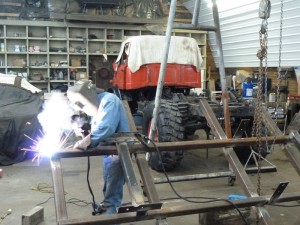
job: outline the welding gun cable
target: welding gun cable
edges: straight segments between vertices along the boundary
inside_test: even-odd
[[[93,210],[92,215],[96,215],[97,214],[96,210],[96,206],[94,194],[90,184],[89,178],[90,172],[90,156],[86,157],[88,158],[88,162],[87,173],[87,182],[90,193],[92,195],[92,199],[93,205],[92,203]]]
[[[147,138],[153,145],[155,148],[158,154],[160,162],[161,162],[163,171],[166,178],[168,182],[168,183],[173,191],[179,198],[191,203],[202,203],[204,202],[197,201],[193,201],[186,198],[180,195],[175,189],[172,183],[169,179],[169,176],[168,176],[164,167],[162,158],[161,153],[156,145],[154,141],[149,138]],[[201,198],[209,200],[207,203],[211,202],[224,201],[230,204],[236,209],[239,214],[245,225],[249,225],[244,216],[241,212],[239,208],[231,201],[227,199],[218,198],[214,198],[202,197]]]
[[[43,202],[39,202],[41,203],[36,204],[36,206],[39,206],[46,203],[51,199],[53,198],[54,200],[54,196],[50,197],[46,200]]]

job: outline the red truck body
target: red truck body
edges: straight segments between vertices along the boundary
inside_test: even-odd
[[[142,88],[147,87],[156,87],[159,75],[160,65],[159,63],[149,64],[141,66],[139,70],[134,73],[132,72],[126,63],[120,65],[115,73],[113,80],[113,85],[118,87],[121,90],[130,90]],[[201,76],[200,72],[197,72],[195,66],[189,65],[171,64],[167,64],[166,72],[165,73],[164,86],[170,87],[195,88],[201,88]]]
[[[113,63],[114,75],[112,85],[119,88],[121,90],[131,90],[149,87],[156,87],[159,75],[161,58],[163,54],[163,49],[165,38],[164,36],[138,36],[127,39],[122,45],[121,51],[117,60]],[[164,83],[164,87],[189,88],[201,88],[201,78],[200,67],[202,59],[197,43],[194,39],[185,37],[172,37],[170,45],[170,49],[168,57],[168,62],[166,68]]]

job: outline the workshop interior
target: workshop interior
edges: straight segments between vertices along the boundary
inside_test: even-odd
[[[0,0],[0,190],[1,194],[0,215],[0,225],[97,225],[101,224],[212,225],[290,225],[300,224],[299,210],[300,206],[300,37],[300,0],[86,0]],[[125,111],[130,132],[117,132],[105,138],[96,146],[91,145],[91,140],[94,118],[101,116],[99,96],[107,92],[117,97]],[[103,192],[102,164],[104,156],[118,156],[125,179],[122,206],[116,209],[117,213],[107,215],[98,208]]]

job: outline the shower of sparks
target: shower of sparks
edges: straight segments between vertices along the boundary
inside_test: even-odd
[[[47,100],[44,105],[44,109],[38,116],[39,121],[42,126],[43,130],[39,130],[40,134],[35,138],[24,135],[34,143],[29,148],[25,148],[21,150],[35,152],[35,155],[32,160],[39,160],[41,157],[46,156],[50,157],[56,152],[61,149],[71,147],[66,145],[73,132],[70,126],[70,119],[74,112],[70,107],[66,98],[60,93],[54,93],[51,99]]]
[[[28,151],[36,153],[35,154],[32,160],[32,161],[36,160],[40,161],[39,160],[42,156],[46,156],[51,157],[53,153],[61,149],[72,147],[72,145],[66,146],[67,141],[74,132],[70,130],[67,134],[61,133],[52,135],[50,134],[43,134],[41,130],[42,136],[40,136],[35,139],[32,138],[27,135],[24,135],[33,142],[33,145],[28,148],[24,148],[21,150]]]

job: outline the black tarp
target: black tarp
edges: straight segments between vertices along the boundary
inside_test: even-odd
[[[29,148],[33,145],[33,141],[26,137],[25,134],[34,139],[37,137],[40,127],[37,117],[42,108],[42,94],[34,94],[27,90],[16,86],[0,83],[0,165],[10,165],[24,160],[25,156],[23,148]]]

